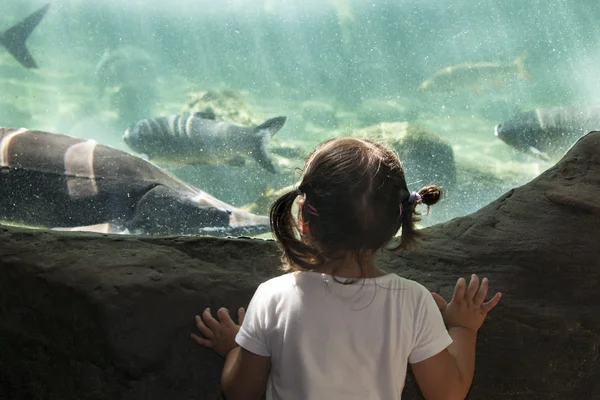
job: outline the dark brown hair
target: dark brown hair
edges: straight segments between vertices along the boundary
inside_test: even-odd
[[[386,146],[371,140],[345,137],[324,141],[307,158],[302,179],[297,190],[288,192],[277,199],[270,208],[271,229],[283,251],[284,271],[317,269],[326,262],[352,254],[358,257],[362,254],[376,251],[388,243],[402,227],[400,244],[391,250],[406,249],[420,234],[413,226],[419,215],[415,210],[416,203],[409,203],[410,192],[407,187],[403,167],[396,153]],[[296,199],[300,194],[305,195],[305,200],[299,211],[303,222],[310,225],[309,235],[298,238],[299,226],[291,210]],[[430,207],[441,198],[441,188],[432,185],[421,188],[418,192],[422,197],[422,203]]]

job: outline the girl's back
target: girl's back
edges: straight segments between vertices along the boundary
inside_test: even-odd
[[[272,371],[266,394],[268,399],[399,399],[404,385],[407,366],[406,360],[418,362],[438,353],[452,342],[447,333],[440,313],[429,291],[419,283],[390,274],[346,285],[339,283],[330,275],[314,272],[291,272],[261,284],[253,298],[237,338],[240,345],[257,354],[271,357]]]

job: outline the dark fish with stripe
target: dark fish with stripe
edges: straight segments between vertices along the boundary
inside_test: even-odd
[[[30,15],[20,22],[0,34],[0,43],[24,68],[38,68],[37,64],[27,48],[25,41],[41,21],[45,15],[50,6],[49,2],[43,7]]]
[[[517,114],[510,119],[496,126],[494,134],[510,146],[522,152],[546,161],[551,161],[562,157],[569,148],[581,137],[591,131],[600,130],[600,107],[553,107],[549,108],[541,108]]]
[[[181,180],[140,157],[91,141],[64,135],[30,130],[23,128],[0,128],[0,221],[27,226],[118,233],[186,235],[248,236],[269,232],[269,217],[252,214],[232,206]]]
[[[209,164],[213,165],[227,163],[234,165],[239,165],[241,159],[250,154],[263,168],[272,173],[277,173],[268,152],[268,146],[271,136],[278,132],[283,126],[286,120],[283,116],[272,118],[257,126],[251,127],[242,127],[223,121],[217,121],[214,114],[209,112],[181,114],[142,120],[135,123],[124,132],[123,139],[128,146],[137,153],[144,154],[151,160],[168,164],[190,165],[195,164]]]

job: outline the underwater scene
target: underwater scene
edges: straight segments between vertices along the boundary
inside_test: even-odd
[[[71,0],[37,1],[5,0],[0,15],[0,223],[20,226],[116,233],[271,237],[268,217],[271,201],[295,187],[306,157],[321,141],[340,136],[366,137],[387,142],[401,157],[410,191],[432,183],[446,188],[445,197],[419,224],[426,227],[472,213],[513,188],[525,184],[556,163],[581,136],[600,127],[600,4],[591,0],[319,0],[196,0],[94,1]]]

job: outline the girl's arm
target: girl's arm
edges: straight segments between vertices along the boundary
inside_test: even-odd
[[[243,399],[248,400],[256,399],[260,400],[265,393],[270,373],[271,363],[270,357],[257,355],[237,345],[235,338],[240,328],[231,318],[226,308],[221,308],[217,311],[218,321],[212,316],[209,307],[203,311],[202,318],[196,315],[196,324],[203,337],[194,334],[190,335],[194,341],[201,345],[212,349],[225,358],[225,362],[221,379],[221,386],[227,400]],[[241,307],[238,311],[238,319],[241,325],[245,316],[245,310]]]
[[[490,301],[484,303],[488,290],[488,281],[485,277],[479,286],[479,279],[477,275],[472,275],[468,288],[464,278],[459,278],[456,285],[452,299],[449,304],[438,294],[432,293],[434,299],[442,314],[450,335],[453,341],[451,345],[436,355],[412,365],[413,372],[418,384],[426,399],[430,400],[447,399],[464,399],[470,389],[474,374],[477,333],[488,314],[500,301],[501,293],[497,293]]]
[[[227,353],[221,380],[221,386],[227,400],[244,399],[250,400],[255,399],[260,400],[266,391],[271,365],[270,357],[266,357],[254,354],[237,345]]]
[[[474,373],[476,339],[478,331],[464,328],[451,328],[449,332],[453,340],[452,344],[446,349],[434,356],[420,362],[411,365],[415,377],[425,399],[430,400],[464,400],[471,386]]]

